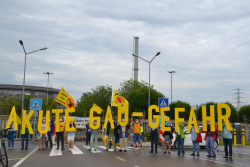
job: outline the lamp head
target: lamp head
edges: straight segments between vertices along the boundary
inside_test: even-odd
[[[19,42],[23,47],[23,41],[21,40],[19,40]]]
[[[157,52],[156,56],[160,55],[161,52]]]
[[[46,50],[48,48],[46,47],[42,48],[39,50]]]
[[[138,56],[135,54],[131,54],[136,57]]]

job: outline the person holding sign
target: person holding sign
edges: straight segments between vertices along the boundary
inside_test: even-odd
[[[39,133],[38,139],[38,143],[39,145],[38,150],[41,150],[42,147],[42,150],[45,150],[45,143],[47,136],[47,134],[43,134]],[[46,119],[44,117],[42,120],[42,130],[46,129],[45,128]]]
[[[215,132],[212,132],[211,129],[211,124],[209,120],[207,122],[207,129],[204,140],[206,141],[206,149],[208,153],[207,157],[211,157],[216,158],[216,156],[214,146],[214,141],[218,140],[217,139],[216,134],[218,133],[218,129],[216,125],[214,125],[215,127]],[[211,151],[212,150],[213,155],[211,155]],[[210,147],[211,149],[210,151]]]
[[[87,147],[90,143],[91,131],[88,121],[86,123],[86,145]]]
[[[174,132],[176,133],[175,140],[177,140],[177,144],[178,152],[177,154],[179,155],[181,154],[180,151],[180,146],[182,149],[182,155],[186,154],[185,153],[184,146],[184,139],[186,138],[184,132],[184,126],[183,124],[179,122],[179,130],[178,132]]]
[[[64,147],[64,138],[65,124],[63,121],[62,117],[60,117],[59,122],[59,132],[56,132],[57,138],[57,150],[59,150],[59,143],[61,137],[61,143],[62,147],[61,150],[65,150]]]
[[[166,154],[167,152],[167,142],[169,147],[168,149],[168,154],[170,154],[171,148],[172,138],[173,140],[173,137],[174,129],[171,125],[169,120],[167,123],[168,124],[164,126],[166,127],[170,127],[171,129],[171,131],[164,131],[164,147],[165,151],[164,154]]]
[[[69,150],[73,149],[74,144],[75,132],[73,131],[69,131],[68,134],[68,138],[67,136],[68,142]],[[70,123],[69,127],[72,128],[76,128],[76,126],[74,122],[70,122]]]
[[[134,148],[132,152],[135,152],[135,148],[137,140],[138,140],[139,151],[140,153],[142,152],[140,148],[141,142],[141,134],[140,136],[141,128],[141,124],[142,126],[144,122],[144,118],[142,116],[142,121],[140,124],[138,118],[137,118],[134,123],[133,118],[133,114],[131,117],[131,123],[133,124],[134,128],[134,135],[133,133],[134,141]]]
[[[191,132],[191,137],[193,148],[193,154],[192,152],[191,156],[195,156],[195,149],[197,146],[197,156],[199,156],[199,141],[197,141],[198,134],[201,132],[197,133],[195,131],[194,125],[191,129],[190,134]],[[198,127],[199,127],[198,123],[197,126]]]
[[[99,129],[92,129],[90,143],[90,148],[86,151],[92,151],[93,140],[95,140],[94,152],[95,151],[97,151],[97,141],[99,136],[100,126]],[[93,124],[96,125],[97,123],[97,122],[95,119]]]
[[[25,129],[25,134],[22,134],[22,140],[21,147],[22,145],[21,150],[24,150],[24,141],[26,137],[26,141],[25,150],[28,150],[29,134],[29,131],[27,125],[28,127],[27,123]],[[30,123],[32,127],[32,122],[30,119]],[[28,115],[29,114],[26,114],[26,118]]]
[[[229,147],[229,159],[232,159],[232,135],[233,137],[232,131],[228,131],[225,124],[225,122],[223,119],[223,140],[224,144],[225,156],[222,158],[226,158],[227,160],[228,156],[228,145]]]
[[[155,141],[155,153],[158,153],[157,149],[158,135],[158,130],[159,126],[158,128],[151,128],[150,134],[151,142],[151,151],[148,153],[153,153],[153,145]],[[152,122],[153,125],[157,124],[156,123],[156,119],[153,119]],[[149,128],[149,125],[148,126]]]
[[[108,137],[107,144],[105,151],[108,151],[108,149],[110,145],[111,138],[112,138],[114,151],[116,151],[116,140],[115,131],[119,131],[117,130],[118,128],[115,122],[115,119],[113,119],[114,129],[112,129],[111,124],[109,121],[107,124],[107,133]]]
[[[122,126],[118,125],[119,132],[120,144],[120,148],[119,152],[122,152],[124,148],[124,152],[127,152],[127,145],[128,129],[130,128],[129,123],[129,121],[126,126]],[[123,117],[122,120],[123,123],[125,121]]]

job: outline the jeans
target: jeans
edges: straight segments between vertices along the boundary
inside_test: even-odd
[[[22,141],[21,146],[24,147],[24,139],[26,138],[26,146],[25,147],[28,147],[29,135],[29,133],[24,133],[26,134],[22,134]]]
[[[86,145],[90,144],[90,142],[91,132],[86,132]]]
[[[48,139],[46,141],[46,147],[48,147],[48,141],[50,141],[50,147],[52,147],[52,135],[51,131],[48,131],[47,133]]]
[[[206,149],[209,155],[211,156],[211,151],[212,149],[213,156],[216,156],[214,148],[214,138],[212,137],[207,137],[206,140]],[[210,149],[211,146],[211,150]]]
[[[13,148],[14,146],[14,139],[10,140],[8,140],[8,148],[10,148],[10,144],[11,144]]]
[[[97,149],[97,144],[98,136],[100,135],[91,135],[90,144],[90,150],[92,151],[93,140],[95,140],[94,150],[95,149]]]
[[[229,156],[233,157],[232,156],[232,139],[223,138],[224,144],[225,156],[228,157],[228,149],[227,145],[229,145]]]
[[[150,134],[151,140],[151,151],[153,151],[153,145],[155,141],[155,151],[157,151],[157,147],[158,137],[158,132],[156,128],[155,130],[151,130]]]
[[[142,143],[141,142],[141,135],[139,134],[133,134],[134,142],[135,145],[138,139],[138,144]]]
[[[193,153],[195,153],[195,149],[197,146],[197,154],[199,154],[199,142],[195,141],[192,141],[193,147]]]
[[[59,144],[60,138],[60,136],[62,141],[61,144],[63,149],[64,147],[64,132],[56,132],[57,136],[57,148],[59,148]]]
[[[177,142],[178,153],[180,153],[180,145],[182,149],[182,154],[184,154],[185,153],[184,148],[184,140],[183,138],[182,140],[180,135],[177,135],[177,140],[176,138]]]

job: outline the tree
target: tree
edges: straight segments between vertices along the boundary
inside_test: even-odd
[[[131,77],[129,80],[124,80],[124,81],[120,83],[120,86],[117,91],[125,98],[127,98],[131,92],[134,92],[132,91],[137,90],[143,88],[148,87],[148,83],[142,80],[140,81],[133,80]],[[153,89],[153,85],[150,85],[150,88]]]
[[[144,87],[136,90],[134,90],[128,95],[127,99],[129,103],[129,116],[130,116],[133,114],[131,113],[136,111],[140,112],[144,112],[147,119],[148,113],[148,87]],[[163,93],[160,92],[152,88],[150,90],[150,105],[157,105],[158,107],[158,98],[160,97],[164,97]],[[154,110],[153,113],[153,114],[157,114]]]
[[[185,108],[185,112],[179,112],[179,118],[184,118],[184,120],[188,120],[189,118],[191,106],[189,103],[178,100],[177,102],[173,102],[169,105],[170,107],[170,111],[166,112],[166,115],[170,117],[170,119],[175,119],[175,108]]]
[[[246,105],[241,107],[239,112],[238,115],[238,119],[240,122],[244,122],[243,117],[243,115],[247,116],[248,120],[248,123],[250,123],[250,105]]]

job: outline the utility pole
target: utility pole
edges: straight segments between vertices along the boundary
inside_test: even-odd
[[[237,109],[237,111],[238,113],[243,103],[246,103],[248,101],[244,102],[240,102],[242,101],[240,99],[245,97],[241,97],[240,94],[244,92],[241,92],[239,91],[243,89],[241,89],[237,88],[239,89],[234,89],[232,90],[236,90],[238,91],[232,95],[235,95],[236,94],[237,97],[236,97],[231,100],[236,99],[236,102],[233,103],[237,103],[237,108],[236,106]]]

